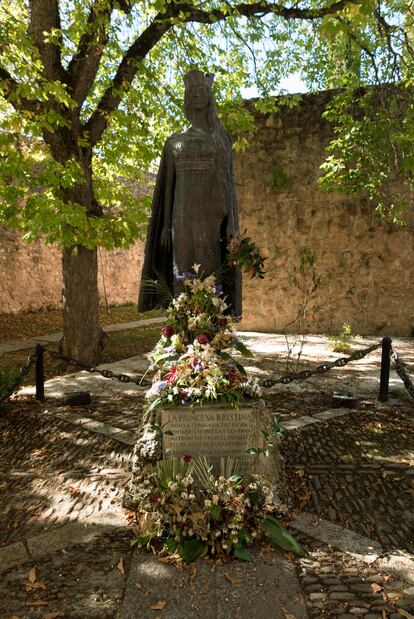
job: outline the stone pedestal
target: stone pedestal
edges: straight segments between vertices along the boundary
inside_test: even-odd
[[[204,456],[213,467],[212,471],[215,476],[220,476],[221,460],[227,461],[228,456],[235,461],[234,469],[239,474],[257,473],[264,476],[273,484],[281,483],[283,475],[283,463],[279,450],[270,448],[269,457],[248,454],[248,448],[264,448],[263,430],[269,431],[270,416],[261,400],[242,403],[238,409],[223,404],[210,404],[191,408],[182,406],[162,409],[158,412],[160,423],[164,432],[172,432],[172,436],[163,434],[163,458],[182,458],[186,453],[193,457]]]

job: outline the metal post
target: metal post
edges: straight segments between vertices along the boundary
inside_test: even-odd
[[[38,343],[36,346],[36,362],[35,366],[36,382],[36,400],[45,400],[44,391],[44,347]]]
[[[378,399],[383,402],[388,401],[389,378],[390,368],[390,355],[391,349],[392,339],[388,337],[384,337],[382,340],[382,353],[381,362],[380,381],[380,385]]]

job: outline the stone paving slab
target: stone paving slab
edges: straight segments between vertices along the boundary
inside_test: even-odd
[[[156,317],[147,319],[143,319],[138,321],[134,321],[123,323],[119,323],[105,326],[104,329],[107,332],[111,332],[124,330],[131,329],[148,326],[155,324],[165,323],[166,319],[163,315],[160,317]]]
[[[303,428],[305,426],[312,424],[319,423],[319,420],[315,419],[312,417],[305,415],[301,416],[301,417],[294,419],[281,422],[280,425],[287,430],[294,430]]]
[[[141,550],[136,552],[133,558],[126,586],[124,600],[119,619],[154,619],[157,612],[149,607],[165,601],[165,608],[157,613],[165,619],[236,619],[268,618],[275,619],[307,619],[308,616],[295,571],[295,565],[280,553],[275,552],[254,557],[251,563],[237,561],[217,566],[210,560],[199,561],[195,564],[195,574],[192,578],[191,568],[180,571],[174,566],[163,563],[156,557]]]
[[[23,543],[18,542],[9,545],[5,547],[0,548],[0,572],[8,570],[9,568],[29,560],[29,556]]]
[[[414,584],[414,556],[408,553],[402,552],[393,552],[395,553],[390,553],[379,559],[377,563],[379,569],[390,572],[396,575],[401,579],[413,584]],[[414,587],[413,589],[413,595],[414,593]]]
[[[301,513],[298,518],[290,523],[291,527],[314,538],[336,547],[342,551],[352,556],[356,559],[368,564],[374,563],[382,554],[382,548],[379,543],[369,538],[361,536],[353,531],[349,530],[323,519],[319,519],[313,514]]]
[[[325,421],[343,416],[348,414],[352,412],[352,409],[346,408],[343,408],[339,409],[333,409],[320,412],[315,414],[314,417],[322,421]]]
[[[53,552],[60,550],[70,545],[90,542],[99,532],[95,529],[79,523],[70,523],[28,539],[27,544],[31,557],[37,559],[48,555]]]
[[[0,344],[0,354],[4,354],[21,350],[29,349],[34,349],[37,343],[41,343],[40,340],[29,339],[31,340],[25,340],[13,341]]]

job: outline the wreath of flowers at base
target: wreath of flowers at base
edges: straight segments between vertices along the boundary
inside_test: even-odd
[[[268,539],[281,548],[300,556],[304,554],[303,549],[274,516],[283,516],[284,510],[268,481],[259,475],[242,476],[235,474],[216,477],[211,474],[211,468],[205,458],[192,459],[188,453],[182,460],[170,459],[159,461],[145,480],[141,492],[141,501],[137,510],[139,533],[132,543],[149,547],[156,538],[164,540],[164,550],[169,553],[177,553],[187,564],[205,556],[231,556],[244,560],[251,560],[250,546],[253,542]],[[226,473],[230,463],[222,462],[222,472]]]

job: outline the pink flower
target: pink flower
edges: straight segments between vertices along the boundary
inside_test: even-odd
[[[184,454],[183,459],[184,462],[188,464],[192,459],[192,456],[189,454]]]
[[[173,334],[174,333],[173,329],[170,325],[166,325],[161,329],[161,333],[167,337],[169,337],[170,338]]]
[[[209,339],[207,335],[205,334],[201,334],[196,337],[198,338],[196,338],[199,343],[203,345],[207,344],[209,341]]]
[[[177,379],[177,367],[178,366],[175,365],[171,366],[170,371],[165,375],[164,380],[171,384],[173,382]]]

